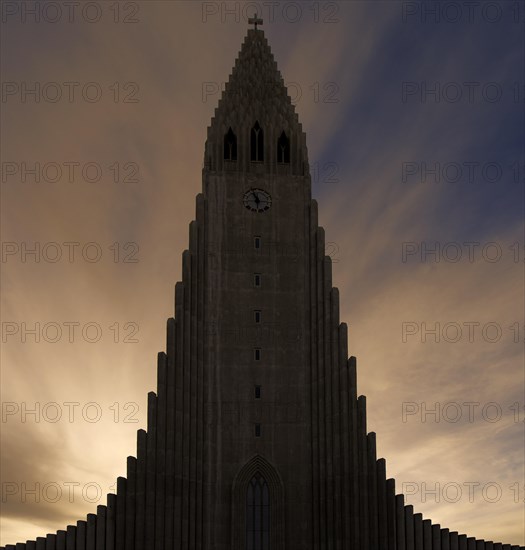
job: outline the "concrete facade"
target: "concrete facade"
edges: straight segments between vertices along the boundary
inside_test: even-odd
[[[262,30],[249,30],[209,128],[205,149],[202,193],[197,196],[195,221],[190,224],[189,248],[183,254],[183,276],[175,290],[175,316],[168,320],[166,351],[158,354],[158,389],[148,395],[148,431],[138,430],[136,457],[128,457],[126,478],[118,478],[116,495],[108,494],[108,504],[66,530],[15,547],[42,550],[343,550],[415,550],[512,548],[452,533],[418,514],[396,492],[394,479],[387,479],[385,459],[377,459],[375,434],[366,432],[366,398],[357,394],[356,359],[348,356],[346,325],[339,320],[339,291],[332,286],[331,259],[325,255],[325,232],[317,223],[317,204],[312,198],[305,136]],[[262,490],[260,530],[253,536],[251,526],[250,491]]]

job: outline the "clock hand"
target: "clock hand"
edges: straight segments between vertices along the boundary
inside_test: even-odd
[[[253,195],[254,195],[256,204],[257,204],[261,201],[260,200],[258,196],[255,192],[256,191],[252,191]]]

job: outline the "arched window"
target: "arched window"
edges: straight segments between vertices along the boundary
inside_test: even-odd
[[[251,161],[260,162],[264,161],[264,136],[263,131],[257,120],[251,131]]]
[[[258,471],[250,481],[247,488],[246,499],[246,550],[269,550],[270,546],[270,502],[268,485],[266,481]]]
[[[283,131],[281,135],[278,140],[277,151],[277,162],[280,163],[286,163],[286,164],[290,163],[290,142],[284,131]]]
[[[233,481],[232,490],[232,529],[231,550],[285,550],[285,538],[284,490],[281,477],[273,465],[260,455],[255,455],[245,464],[240,469]]]
[[[235,161],[237,160],[237,139],[235,135],[230,127],[224,138],[224,160]]]

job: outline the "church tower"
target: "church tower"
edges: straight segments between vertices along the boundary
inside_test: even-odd
[[[331,259],[325,255],[324,231],[317,222],[317,205],[312,196],[305,136],[262,30],[249,30],[208,130],[203,171],[203,195],[198,197],[197,220],[192,229],[190,252],[185,256],[185,289],[204,250],[203,266],[194,279],[204,282],[204,317],[207,323],[203,368],[205,412],[203,523],[203,539],[214,548],[249,549],[379,548],[379,509],[381,513],[383,548],[387,547],[388,525],[394,537],[396,507],[393,480],[386,482],[384,461],[376,462],[374,434],[366,434],[365,397],[357,399],[355,358],[348,359],[346,325],[339,322],[339,291],[332,286]],[[184,292],[180,286],[176,302],[182,304]],[[400,500],[398,514],[405,509]]]
[[[440,527],[405,505],[403,495],[396,494],[394,479],[387,479],[384,459],[376,459],[375,433],[367,433],[365,396],[357,396],[355,357],[348,358],[346,325],[339,320],[339,291],[332,286],[331,258],[325,254],[324,230],[318,225],[316,203],[312,196],[305,135],[257,17],[254,29],[249,29],[209,127],[205,146],[202,193],[196,197],[196,220],[190,223],[189,248],[183,254],[182,281],[175,285],[175,317],[168,320],[166,351],[158,354],[158,389],[148,395],[148,430],[138,430],[137,456],[127,458],[127,475],[117,480],[117,491],[92,515],[54,534],[16,545],[16,549],[68,550],[510,550],[512,546],[477,540]]]
[[[208,131],[203,172],[203,195],[198,197],[196,248],[189,253],[196,260],[204,252],[204,268],[196,277],[204,283],[204,305],[206,322],[204,368],[206,415],[205,508],[205,534],[216,548],[284,548],[287,531],[296,548],[307,548],[312,540],[312,394],[312,359],[318,365],[317,352],[310,344],[324,332],[330,290],[326,284],[322,235],[317,228],[311,188],[305,136],[262,30],[249,30]],[[318,310],[318,290],[324,304]],[[319,349],[319,356],[323,362],[326,350]]]

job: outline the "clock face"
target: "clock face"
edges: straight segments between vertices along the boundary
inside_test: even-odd
[[[244,194],[243,202],[246,208],[254,212],[264,212],[268,210],[271,206],[271,197],[268,192],[261,189],[252,188]]]

